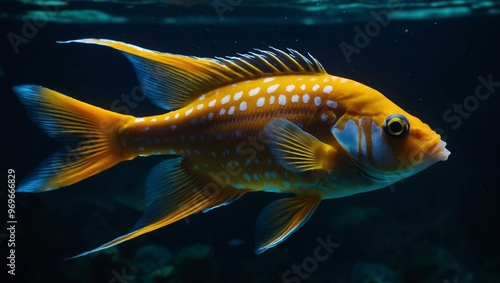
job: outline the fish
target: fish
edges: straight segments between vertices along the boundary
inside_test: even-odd
[[[166,113],[141,117],[109,111],[72,98],[51,89],[36,85],[19,85],[13,89],[32,120],[49,136],[67,143],[22,180],[16,192],[44,192],[69,186],[101,172],[120,162],[131,160],[139,156],[166,155],[165,160],[154,166],[148,174],[145,186],[146,202],[143,214],[128,233],[73,258],[103,250],[163,227],[197,213],[204,212],[232,203],[248,192],[287,193],[286,197],[273,201],[263,208],[256,221],[255,253],[260,254],[281,243],[306,223],[323,200],[350,196],[383,188],[419,172],[439,161],[446,161],[450,153],[441,137],[425,123],[401,108],[375,89],[354,80],[328,74],[322,64],[310,54],[304,55],[293,49],[283,50],[271,47],[267,50],[258,49],[234,56],[208,58],[164,53],[113,40],[90,38],[58,42],[101,45],[120,51],[132,63],[146,97]]]

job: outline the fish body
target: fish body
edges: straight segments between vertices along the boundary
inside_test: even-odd
[[[79,143],[73,148],[56,152],[20,185],[19,192],[46,191],[70,185],[102,171],[121,161],[149,155],[172,155],[168,159],[153,168],[146,181],[146,208],[143,216],[127,234],[79,256],[107,248],[169,224],[195,213],[228,204],[248,192],[258,191],[296,194],[292,197],[280,199],[266,206],[257,219],[256,253],[261,253],[283,241],[306,222],[322,200],[347,196],[382,188],[416,173],[441,160],[446,160],[449,154],[439,136],[427,125],[402,109],[374,89],[352,80],[328,74],[317,60],[292,50],[257,51],[235,57],[209,59],[161,53],[110,40],[85,39],[72,42],[104,45],[122,51],[133,64],[146,94],[154,104],[169,111],[162,115],[139,117],[119,114],[86,104],[45,88],[28,85],[16,87],[16,92],[32,117],[49,136],[64,139],[71,137]]]

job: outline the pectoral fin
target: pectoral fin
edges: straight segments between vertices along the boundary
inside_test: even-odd
[[[293,172],[300,172],[317,169],[328,170],[332,167],[332,157],[335,151],[333,147],[320,141],[310,134],[304,131],[288,120],[280,118],[268,122],[264,129],[265,136],[268,142],[269,149],[280,165]]]
[[[295,196],[295,197],[280,199],[273,202],[266,206],[261,212],[257,220],[256,239],[256,253],[260,254],[284,241],[288,237],[302,226],[311,216],[320,202],[322,198],[313,196]]]
[[[97,248],[70,258],[70,259],[79,257],[111,247],[144,234],[168,225],[184,218],[198,212],[223,205],[228,202],[234,201],[246,192],[245,190],[228,187],[222,188],[216,185],[216,183],[204,176],[197,174],[189,169],[188,162],[184,157],[177,157],[162,162],[154,167],[149,174],[146,181],[146,206],[143,215],[130,231],[130,232],[107,243]]]

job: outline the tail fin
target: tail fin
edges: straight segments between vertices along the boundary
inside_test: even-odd
[[[34,122],[48,135],[68,144],[57,151],[47,159],[25,179],[21,182],[17,190],[19,192],[37,192],[48,191],[73,184],[111,167],[124,160],[131,159],[123,150],[123,146],[119,139],[119,133],[126,123],[135,117],[133,117],[105,110],[74,99],[52,90],[34,85],[23,85],[14,87],[14,91],[27,109],[28,113]]]

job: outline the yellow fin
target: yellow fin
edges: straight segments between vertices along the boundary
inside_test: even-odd
[[[122,161],[132,158],[123,151],[119,135],[121,128],[134,117],[108,111],[74,99],[52,90],[34,85],[23,85],[14,87],[15,92],[25,107],[31,119],[49,136],[65,142],[66,146],[58,150],[48,158],[20,183],[17,192],[37,192],[48,191],[73,184],[109,168]]]
[[[303,225],[311,216],[321,201],[321,196],[298,196],[276,200],[265,207],[261,212],[257,220],[256,237],[256,246],[255,253],[260,254],[282,242]]]
[[[146,181],[146,206],[143,215],[136,223],[130,232],[107,243],[99,247],[94,249],[70,258],[70,259],[79,257],[111,247],[173,223],[195,213],[204,211],[224,205],[237,199],[247,192],[247,190],[237,189],[230,187],[221,187],[213,181],[190,170],[188,165],[188,161],[183,157],[178,156],[164,161],[154,167],[149,174]]]
[[[320,141],[316,138],[303,130],[288,120],[281,118],[276,118],[267,123],[264,129],[265,136],[268,142],[269,149],[280,165],[293,172],[300,172],[319,169],[322,170],[329,170],[332,166],[332,156],[335,151],[333,147]]]
[[[159,107],[169,110],[181,108],[202,94],[219,87],[240,81],[253,79],[265,76],[295,74],[310,74],[325,73],[324,69],[316,59],[310,55],[307,57],[292,49],[288,49],[288,53],[274,48],[270,51],[256,50],[247,54],[241,54],[235,57],[228,57],[206,58],[178,55],[148,50],[133,45],[111,40],[101,39],[81,39],[61,42],[58,43],[69,43],[73,42],[103,45],[122,51],[135,67],[139,80],[148,98]]]

